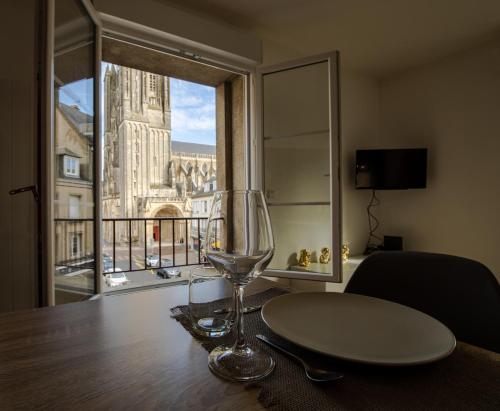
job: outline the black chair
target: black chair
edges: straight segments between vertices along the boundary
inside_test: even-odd
[[[453,332],[458,340],[488,349],[500,353],[500,285],[490,270],[479,262],[456,256],[419,252],[386,251],[374,253],[365,259],[358,267],[346,287],[345,292],[371,296],[399,303],[419,310],[439,320]]]

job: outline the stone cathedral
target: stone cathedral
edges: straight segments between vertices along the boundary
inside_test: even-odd
[[[191,217],[191,196],[197,193],[204,183],[215,177],[216,169],[215,146],[171,141],[170,81],[168,77],[119,66],[107,66],[104,79],[104,142],[103,165],[103,218],[170,217]],[[126,236],[124,224],[117,232],[118,238]],[[140,236],[139,230],[134,226],[134,237]],[[104,238],[109,237],[110,233],[105,229]]]

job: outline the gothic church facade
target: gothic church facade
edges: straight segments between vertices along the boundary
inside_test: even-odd
[[[103,167],[103,218],[114,218],[191,217],[191,196],[216,173],[215,147],[204,145],[171,141],[171,123],[170,82],[168,77],[120,66],[108,66],[105,71],[104,84],[104,144]],[[126,237],[125,226],[118,228],[117,239]],[[133,237],[142,238],[141,230],[134,224]],[[104,238],[113,236],[105,227]]]

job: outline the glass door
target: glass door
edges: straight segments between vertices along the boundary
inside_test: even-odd
[[[51,192],[52,200],[52,244],[53,248],[52,289],[52,303],[58,304],[86,299],[99,291],[99,269],[100,253],[98,224],[99,210],[97,198],[99,179],[98,158],[100,154],[99,143],[99,104],[98,93],[99,77],[98,20],[90,3],[82,0],[55,0],[53,4],[53,71],[52,146],[51,150],[52,176]]]
[[[257,162],[260,174],[257,178],[269,204],[276,245],[275,255],[269,267],[269,275],[330,281],[341,281],[340,237],[341,233],[339,173],[340,149],[338,70],[338,53],[332,53],[263,69],[258,72],[257,94],[259,113]]]

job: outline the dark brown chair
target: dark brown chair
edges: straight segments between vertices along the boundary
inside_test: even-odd
[[[356,270],[346,287],[345,292],[371,296],[399,303],[419,310],[437,319],[450,328],[458,340],[462,341],[500,353],[500,285],[490,270],[479,262],[465,258],[449,255],[419,252],[376,252],[365,259]]]

